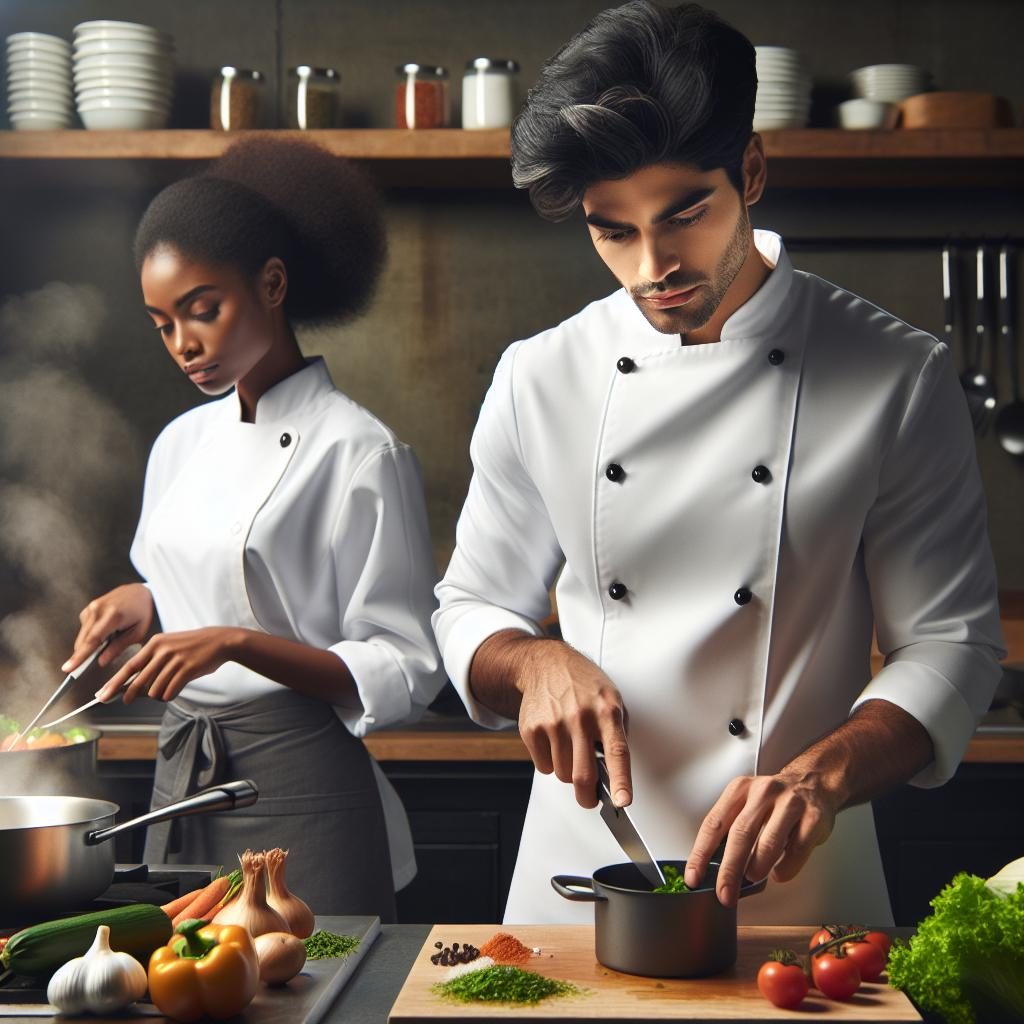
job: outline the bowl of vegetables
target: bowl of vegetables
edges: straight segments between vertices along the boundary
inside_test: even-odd
[[[710,862],[699,889],[690,889],[682,882],[686,861],[658,861],[667,884],[653,889],[632,861],[598,868],[591,877],[556,875],[550,880],[555,891],[568,900],[595,903],[595,953],[599,962],[615,970],[642,976],[673,978],[699,977],[719,974],[733,965],[737,955],[737,907],[724,907],[718,900],[715,890],[719,862]],[[764,890],[767,880],[751,882],[745,880],[738,893],[742,898]]]

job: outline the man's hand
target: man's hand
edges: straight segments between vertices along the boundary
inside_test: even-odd
[[[632,800],[629,748],[626,740],[627,713],[618,689],[596,665],[567,644],[550,639],[532,637],[520,631],[506,630],[489,637],[479,648],[471,665],[471,687],[477,700],[506,717],[518,717],[519,731],[537,769],[544,774],[554,773],[560,781],[574,784],[576,802],[589,809],[597,804],[596,742],[602,743],[614,803],[626,807]]]
[[[129,658],[95,695],[105,702],[111,701],[124,687],[124,703],[129,705],[136,697],[144,695],[167,702],[177,696],[188,682],[214,671],[227,661],[233,660],[233,651],[240,630],[227,627],[209,627],[194,630],[157,634],[150,638],[136,654]]]
[[[756,881],[767,876],[778,882],[788,881],[800,871],[815,848],[830,837],[838,810],[837,798],[817,775],[786,770],[774,776],[742,776],[731,781],[703,821],[687,862],[684,879],[691,888],[698,887],[713,853],[728,835],[718,873],[716,887],[719,900],[725,906],[735,905],[744,876]]]

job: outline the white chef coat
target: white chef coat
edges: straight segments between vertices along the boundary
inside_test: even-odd
[[[610,675],[628,707],[634,789],[633,816],[657,858],[685,859],[703,817],[731,778],[775,772],[870,698],[898,704],[926,726],[936,757],[912,782],[937,786],[953,773],[997,683],[1002,652],[994,573],[971,425],[946,345],[813,274],[794,271],[778,236],[758,230],[754,241],[773,270],[757,293],[727,320],[718,343],[689,346],[650,327],[624,289],[596,302],[553,329],[509,347],[498,366],[471,443],[474,472],[434,621],[446,668],[475,722],[494,729],[514,724],[476,703],[469,689],[470,659],[487,636],[509,627],[539,635],[553,581],[563,637]],[[557,897],[548,881],[556,873],[583,874],[625,859],[597,812],[578,807],[570,785],[536,774],[506,912],[506,922],[589,921],[592,909]],[[833,833],[796,879],[739,903],[740,922],[808,925],[830,920],[892,921],[869,804],[840,813]],[[872,624],[886,665],[869,680]],[[626,587],[618,601],[608,592],[614,582]]]
[[[323,359],[317,358],[260,396],[254,423],[243,423],[237,394],[202,405],[173,420],[154,442],[147,468],[141,516],[131,552],[132,561],[151,590],[163,631],[171,632],[219,625],[251,628],[335,652],[352,672],[361,706],[334,706],[341,721],[357,737],[384,726],[417,719],[445,681],[430,624],[436,577],[417,459],[384,424],[335,388]],[[183,695],[197,704],[220,706],[248,700],[286,688],[230,660],[215,671],[189,683]],[[374,762],[388,829],[396,888],[406,885],[416,872],[408,821],[398,796]]]

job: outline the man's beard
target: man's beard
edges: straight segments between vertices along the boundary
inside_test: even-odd
[[[661,333],[685,335],[706,325],[722,303],[726,293],[738,274],[747,256],[750,233],[749,215],[746,206],[742,205],[734,232],[715,270],[711,281],[706,284],[700,296],[685,306],[661,310],[655,309],[643,301],[643,296],[656,297],[659,292],[647,286],[629,290],[631,296],[643,315],[654,328]],[[662,283],[664,293],[701,283],[668,277]]]

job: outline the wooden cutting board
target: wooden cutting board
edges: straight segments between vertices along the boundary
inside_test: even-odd
[[[805,949],[810,934],[806,928],[740,927],[738,963],[727,973],[710,979],[655,979],[623,974],[601,965],[594,956],[594,927],[585,925],[525,925],[506,928],[478,925],[435,925],[417,957],[388,1017],[389,1024],[415,1024],[448,1021],[460,1023],[526,1016],[570,1023],[588,1019],[602,1022],[665,1021],[709,1022],[714,1021],[806,1020],[854,1021],[869,1024],[923,1020],[906,997],[886,984],[865,984],[849,1002],[832,1002],[813,989],[797,1011],[778,1010],[758,993],[756,971],[773,948]],[[527,967],[554,978],[569,981],[586,990],[582,995],[552,998],[530,1007],[452,1002],[431,992],[432,984],[443,980],[448,969],[430,963],[430,955],[436,952],[435,943],[469,942],[479,948],[499,930],[507,930],[529,947],[541,947],[541,955],[533,957]]]

